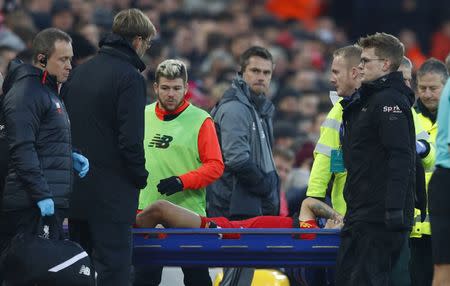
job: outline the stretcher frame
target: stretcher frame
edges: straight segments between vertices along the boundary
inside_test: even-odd
[[[133,265],[174,266],[232,267],[287,267],[310,266],[334,266],[340,241],[340,230],[320,229],[309,230],[305,229],[191,229],[159,229],[151,228],[149,229],[133,229],[133,236],[134,243],[133,250]],[[223,239],[219,236],[228,233],[239,234],[239,239]],[[315,239],[302,239],[297,236],[301,234],[316,234]]]

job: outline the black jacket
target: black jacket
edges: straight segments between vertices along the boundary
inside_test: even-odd
[[[343,146],[345,166],[348,172],[344,193],[344,197],[347,204],[346,225],[358,221],[384,224],[385,212],[391,210],[403,210],[403,228],[407,229],[412,226],[414,201],[415,179],[415,134],[411,108],[414,101],[414,92],[404,84],[402,75],[398,72],[393,72],[374,81],[363,85],[353,96],[352,101],[343,101],[344,111],[343,115],[344,127]]]
[[[135,214],[137,207],[139,190],[146,185],[148,173],[145,168],[145,161],[143,145],[144,129],[144,110],[146,102],[146,86],[144,78],[140,73],[145,66],[129,43],[125,39],[113,34],[109,34],[101,41],[99,53],[90,60],[74,69],[68,81],[63,88],[62,94],[71,120],[73,143],[90,161],[90,171],[84,179],[75,179],[70,211],[69,216],[73,218],[85,219],[92,218],[108,221],[121,222],[134,222]]]
[[[7,139],[9,146],[9,153],[8,171],[5,184],[3,207],[4,211],[25,209],[35,206],[38,201],[47,198],[53,198],[56,206],[60,208],[69,208],[68,201],[71,190],[73,172],[72,167],[72,153],[70,127],[69,120],[64,106],[58,95],[58,89],[55,77],[45,74],[39,69],[30,65],[15,61],[12,62],[3,86],[3,90],[5,94],[3,109],[6,121]]]

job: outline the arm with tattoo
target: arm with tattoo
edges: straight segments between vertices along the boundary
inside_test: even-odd
[[[302,202],[299,219],[302,221],[306,221],[308,220],[315,219],[318,217],[325,218],[331,221],[335,224],[343,224],[343,216],[338,213],[333,209],[323,202],[319,200],[312,198],[308,197]]]
[[[326,204],[320,201],[317,201],[312,204],[311,204],[310,208],[314,214],[318,217],[329,219],[336,221],[338,221],[342,220],[342,216]]]

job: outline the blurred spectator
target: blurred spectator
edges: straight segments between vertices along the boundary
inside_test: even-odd
[[[280,211],[279,216],[289,216],[289,212],[288,205],[286,197],[286,191],[287,191],[286,187],[287,181],[292,169],[294,162],[295,156],[294,158],[294,153],[290,149],[279,146],[275,146],[273,150],[273,155],[276,168],[280,181]]]
[[[296,123],[301,116],[299,106],[299,96],[300,96],[299,92],[291,88],[282,89],[274,99],[274,103],[276,104],[276,120],[290,120]]]
[[[251,46],[251,42],[250,41],[252,34],[248,32],[244,32],[239,34],[238,34],[231,38],[230,48],[231,54],[236,62],[238,62],[240,55]]]
[[[292,87],[298,91],[302,92],[303,91],[310,91],[317,90],[319,87],[319,74],[317,71],[310,69],[300,69],[295,75],[291,84]]]
[[[71,35],[73,42],[74,55],[73,58],[73,66],[75,67],[83,63],[88,60],[96,54],[97,50],[96,46],[95,46],[89,41],[86,38],[79,34],[75,33],[71,33]]]
[[[320,99],[317,93],[309,91],[302,93],[298,101],[298,110],[302,117],[306,118],[310,118],[314,117],[317,113],[319,104],[320,104]]]
[[[431,56],[436,58],[439,60],[444,61],[446,56],[447,56],[450,51],[450,17],[449,19],[442,23],[442,24],[439,30],[434,33],[432,37],[431,48]]]
[[[418,42],[417,42],[415,33],[411,30],[406,29],[406,30],[401,31],[400,35],[399,36],[400,41],[404,44],[405,50],[405,56],[409,58],[413,64],[413,69],[414,71],[423,64],[423,63],[426,59],[426,57],[422,52]]]
[[[305,142],[298,151],[295,155],[295,159],[294,168],[288,178],[288,182],[286,185],[287,190],[290,191],[291,188],[300,189],[304,189],[308,184],[311,168],[313,161],[313,153],[315,144],[311,142]]]
[[[314,27],[316,18],[319,16],[322,10],[321,1],[319,0],[268,0],[266,6],[266,8],[281,19],[297,19],[304,22],[311,30]]]
[[[72,12],[71,6],[69,1],[63,0],[59,0],[54,2],[51,8],[50,14],[51,16],[51,24],[52,26],[67,32],[71,32],[73,28],[74,20],[74,16]]]
[[[289,149],[293,148],[297,135],[296,127],[294,123],[290,121],[281,120],[274,123],[274,146],[281,148],[288,149]]]
[[[93,15],[92,14],[94,24],[102,31],[110,31],[112,26],[114,15],[113,17],[113,12],[112,10],[105,7],[100,6],[96,6]]]
[[[88,23],[83,23],[85,24],[81,24],[76,28],[76,32],[83,36],[86,39],[97,49],[99,42],[100,37],[100,33],[99,29],[96,25]]]
[[[23,51],[26,47],[24,42],[14,33],[7,29],[2,29],[0,32],[0,73],[6,74],[8,63],[16,57],[19,52]]]
[[[183,3],[183,8],[189,11],[202,11],[207,12],[212,14],[216,14],[223,11],[226,8],[229,1],[227,0],[184,0]]]
[[[29,13],[33,20],[34,24],[38,30],[42,30],[51,26],[51,19],[50,12],[52,5],[53,0],[30,0],[24,2],[24,9]]]
[[[12,11],[6,15],[4,20],[5,20],[4,24],[11,30],[17,34],[17,30],[21,28],[24,29],[36,30],[36,28],[32,17],[25,10],[21,9],[17,9],[17,10]],[[37,32],[33,33],[37,35]]]
[[[7,29],[2,29],[0,32],[0,47],[5,48],[3,49],[8,49],[15,52],[19,52],[23,51],[26,47],[26,46],[22,39],[17,36],[16,34],[11,31]]]
[[[25,45],[25,49],[29,49],[30,50],[32,46],[32,43],[33,39],[37,33],[37,30],[33,27],[35,26],[19,26],[14,28],[14,33],[23,41]]]
[[[314,144],[307,142],[302,145],[297,153],[295,158],[294,167],[289,174],[287,180],[285,187],[286,191],[286,198],[288,206],[289,215],[292,215],[298,211],[298,205],[306,198],[306,194],[307,186],[309,180],[311,167],[313,160],[313,156]]]

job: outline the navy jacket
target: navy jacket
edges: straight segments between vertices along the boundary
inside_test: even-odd
[[[9,147],[9,153],[8,171],[5,184],[3,206],[4,211],[25,209],[35,206],[38,201],[48,198],[53,198],[57,208],[69,208],[68,200],[71,189],[73,173],[72,167],[70,123],[64,105],[59,96],[56,78],[45,73],[33,66],[14,61],[10,65],[10,69],[4,83],[3,88],[5,95],[3,107],[6,122],[7,136]]]
[[[396,210],[403,210],[403,227],[408,230],[412,225],[414,202],[415,180],[415,160],[416,156],[414,123],[411,112],[411,108],[414,101],[414,92],[404,84],[402,74],[398,72],[393,72],[374,81],[362,85],[351,101],[342,101],[344,108],[343,118],[345,135],[343,139],[344,163],[348,173],[344,193],[344,197],[347,204],[346,224],[350,225],[354,222],[359,221],[384,225],[385,211]]]

